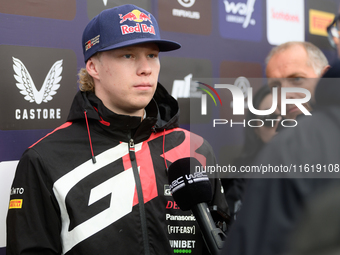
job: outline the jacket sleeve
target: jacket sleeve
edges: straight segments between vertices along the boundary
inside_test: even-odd
[[[32,149],[28,149],[21,158],[17,168],[11,191],[10,202],[7,218],[7,242],[6,255],[23,254],[39,254],[50,255],[61,254],[61,245],[60,238],[61,226],[59,208],[53,195],[51,182],[44,173],[44,168],[43,163],[40,159],[38,154]]]

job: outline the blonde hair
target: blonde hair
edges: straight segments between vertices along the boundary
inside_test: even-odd
[[[78,74],[79,79],[78,81],[79,85],[79,89],[84,92],[94,92],[95,90],[95,86],[93,77],[87,72],[86,68],[81,68]],[[91,56],[91,58],[97,58],[100,62],[101,53],[103,52],[98,52]]]
[[[85,68],[81,68],[78,74],[79,80],[78,79],[79,85],[79,89],[84,92],[94,92],[95,88],[94,84],[94,80],[92,76],[89,74]]]

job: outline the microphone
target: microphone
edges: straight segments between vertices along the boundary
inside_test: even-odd
[[[215,255],[219,255],[224,243],[223,239],[225,235],[221,229],[216,227],[209,210],[207,203],[211,201],[212,197],[212,191],[211,184],[208,177],[205,173],[195,171],[196,167],[202,170],[202,166],[196,158],[189,157],[187,158],[183,158],[176,161],[171,164],[168,171],[168,180],[170,185],[170,189],[173,197],[180,209],[184,211],[191,210],[193,213],[199,225],[206,244],[211,254]]]

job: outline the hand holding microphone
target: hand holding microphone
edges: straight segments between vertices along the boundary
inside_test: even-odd
[[[201,165],[197,159],[190,157],[192,158],[183,158],[173,162],[169,168],[168,174],[168,178],[172,195],[177,204],[183,211],[192,210],[199,225],[207,246],[211,254],[215,255],[219,254],[223,246],[223,239],[225,235],[221,229],[216,227],[211,215],[207,204],[212,198],[212,188],[209,179],[205,173],[195,171],[195,167],[201,167],[198,169],[202,169]]]

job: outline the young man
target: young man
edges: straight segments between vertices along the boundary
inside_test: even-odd
[[[29,148],[24,154],[18,166],[13,186],[23,188],[24,193],[11,195],[11,201],[20,201],[21,208],[9,208],[7,222],[7,254],[111,254],[173,254],[179,251],[194,254],[204,254],[204,246],[198,226],[191,213],[181,211],[170,195],[167,174],[168,166],[178,159],[185,157],[196,157],[204,165],[214,164],[214,156],[211,148],[204,139],[178,127],[178,104],[157,81],[160,68],[158,55],[160,51],[170,51],[181,47],[178,43],[160,39],[157,21],[150,13],[134,5],[126,5],[106,10],[90,21],[84,31],[82,41],[86,67],[80,71],[81,90],[75,97],[67,122]],[[215,193],[212,203],[223,210],[227,210],[219,182],[216,178],[213,187]]]

